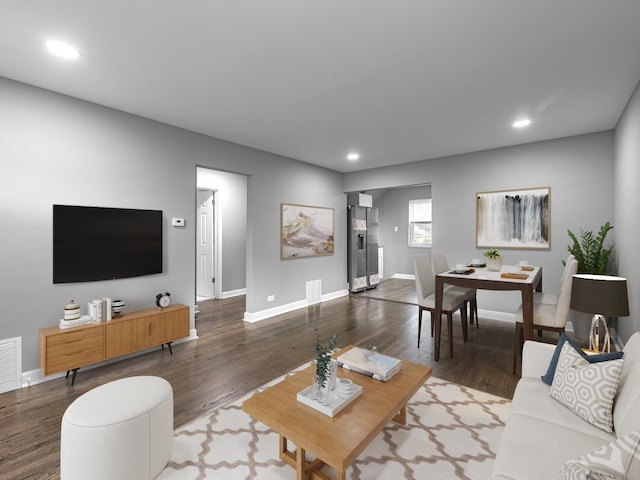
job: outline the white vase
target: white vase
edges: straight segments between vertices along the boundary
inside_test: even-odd
[[[500,270],[502,266],[502,259],[498,258],[494,258],[492,259],[487,259],[486,263],[487,265],[487,269],[490,271],[500,271]]]

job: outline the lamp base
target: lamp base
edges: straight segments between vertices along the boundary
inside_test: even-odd
[[[610,338],[606,318],[600,314],[594,314],[592,319],[589,337],[589,349],[600,353],[600,339],[603,339],[602,351],[610,352]],[[603,328],[600,328],[600,322],[602,322]]]

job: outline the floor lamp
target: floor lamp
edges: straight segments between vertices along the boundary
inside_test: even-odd
[[[594,314],[592,321],[589,348],[596,351],[600,351],[600,331],[599,322],[602,321],[604,326],[604,342],[603,349],[610,350],[609,335],[606,318],[608,316],[629,316],[629,310],[626,278],[604,275],[578,274],[573,276],[571,295],[570,308],[579,311]]]

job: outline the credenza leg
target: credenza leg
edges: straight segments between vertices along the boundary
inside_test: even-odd
[[[74,369],[65,371],[67,372],[66,373],[65,379],[69,377],[69,373],[72,372],[72,380],[71,385],[73,386],[75,383],[77,373],[79,369],[80,368],[74,368]]]

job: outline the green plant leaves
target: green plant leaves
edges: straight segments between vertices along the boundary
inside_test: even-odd
[[[329,367],[331,359],[331,354],[336,346],[337,336],[335,335],[330,338],[326,346],[322,344],[319,337],[317,337],[316,344],[316,375],[320,386],[324,386],[326,380],[329,373]]]
[[[592,231],[587,231],[581,230],[580,239],[569,229],[568,234],[572,242],[567,248],[570,253],[573,254],[578,262],[578,268],[577,273],[600,274],[605,274],[609,258],[614,248],[613,244],[609,248],[604,248],[604,242],[608,232],[614,227],[608,222],[601,226],[596,236]]]

